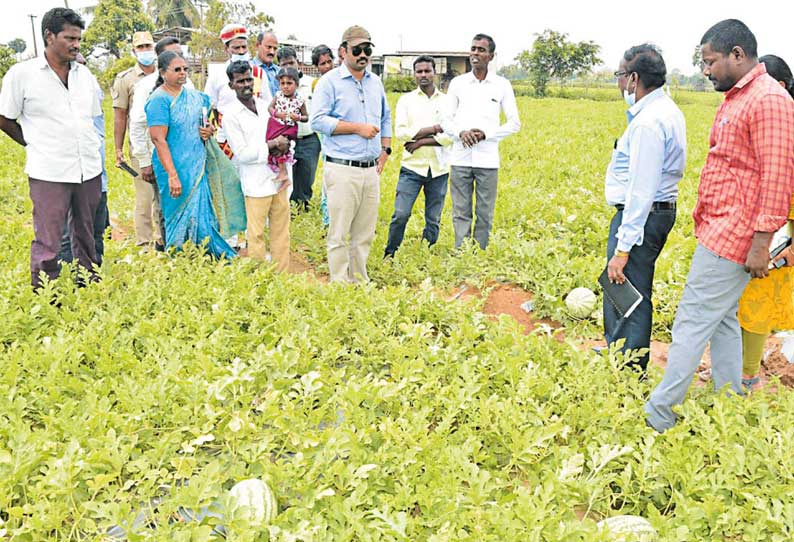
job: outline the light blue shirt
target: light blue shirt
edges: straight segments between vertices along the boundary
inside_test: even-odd
[[[105,162],[106,155],[105,150],[105,128],[104,113],[94,117],[93,120],[94,128],[100,139],[100,151],[102,163],[101,184],[101,192],[107,192],[108,186],[108,177]],[[103,91],[97,86],[97,93],[100,104],[103,102],[104,96]]]
[[[381,137],[391,137],[392,132],[391,115],[384,88],[380,79],[367,70],[361,81],[355,79],[346,66],[343,64],[324,75],[318,83],[313,94],[310,123],[313,130],[326,136],[321,139],[324,154],[334,158],[365,161],[377,159],[381,153]],[[340,120],[350,122],[371,124],[380,128],[380,132],[375,138],[367,139],[356,134],[332,135]]]
[[[278,65],[273,62],[269,65],[265,64],[262,60],[255,56],[253,62],[263,70],[267,77],[271,96],[275,96],[276,92],[280,89],[279,82],[276,76],[280,69]]]
[[[616,145],[606,176],[605,189],[606,201],[612,206],[620,204],[624,205],[622,221],[617,233],[617,250],[630,251],[633,246],[642,244],[645,224],[654,202],[673,202],[677,200],[679,182],[683,176],[686,158],[686,132],[684,116],[672,99],[660,88],[645,96],[627,111],[628,126]]]

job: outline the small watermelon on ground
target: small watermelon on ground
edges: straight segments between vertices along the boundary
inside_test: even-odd
[[[597,301],[597,297],[593,291],[587,288],[581,287],[577,287],[566,296],[565,301],[569,314],[575,318],[588,318],[596,308]]]
[[[248,479],[237,483],[231,488],[230,493],[232,504],[236,509],[241,511],[244,517],[253,525],[258,525],[263,527],[271,523],[275,518],[278,512],[278,505],[275,496],[273,492],[266,483],[259,479]]]
[[[627,515],[620,515],[607,518],[597,523],[599,528],[608,530],[614,537],[615,542],[656,542],[658,536],[656,531],[647,519],[639,516]]]

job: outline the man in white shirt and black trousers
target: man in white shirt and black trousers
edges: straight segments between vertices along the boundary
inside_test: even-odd
[[[4,78],[0,95],[0,128],[17,143],[27,148],[25,172],[29,178],[29,191],[33,206],[34,241],[31,246],[31,265],[32,285],[36,291],[42,286],[40,273],[44,272],[51,280],[60,274],[59,254],[64,225],[71,210],[71,228],[72,252],[79,265],[90,273],[93,281],[97,258],[93,232],[95,212],[100,203],[102,163],[99,138],[92,120],[102,112],[96,89],[98,85],[95,78],[88,68],[76,63],[84,22],[77,13],[67,8],[53,8],[42,17],[42,31],[45,48],[43,55],[12,66]]]
[[[487,248],[495,207],[499,162],[498,144],[504,138],[520,130],[520,121],[513,89],[509,81],[488,69],[495,52],[495,41],[486,34],[477,34],[472,41],[470,56],[472,71],[454,78],[451,82],[448,91],[448,111],[442,126],[445,132],[454,137],[451,160],[450,187],[453,206],[453,222],[456,249],[462,245],[465,239],[472,236],[472,209],[473,197],[476,192],[476,221],[473,234],[481,249]],[[500,112],[505,113],[506,123],[500,124]]]

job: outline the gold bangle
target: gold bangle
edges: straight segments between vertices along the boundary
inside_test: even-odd
[[[614,255],[616,257],[620,257],[622,258],[629,257],[630,252],[619,251],[621,250],[615,250]]]

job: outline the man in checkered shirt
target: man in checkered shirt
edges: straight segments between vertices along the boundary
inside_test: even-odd
[[[711,130],[709,152],[701,176],[696,207],[693,214],[698,242],[672,330],[673,339],[663,380],[652,393],[645,407],[648,425],[661,432],[673,427],[677,419],[672,407],[683,402],[706,345],[710,343],[714,385],[717,390],[728,384],[734,392],[741,394],[742,345],[737,313],[738,301],[749,279],[768,276],[769,249],[773,233],[786,223],[794,187],[794,102],[782,86],[766,73],[765,65],[757,61],[757,41],[747,26],[739,20],[725,20],[711,27],[701,39],[702,69],[717,91],[725,92],[725,99],[718,111]]]

